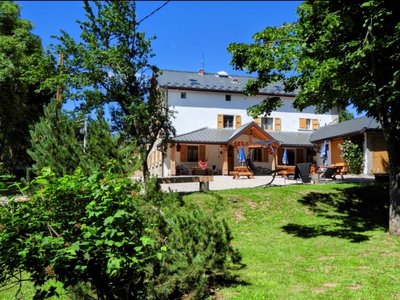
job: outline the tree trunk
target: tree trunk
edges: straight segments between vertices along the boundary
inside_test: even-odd
[[[147,150],[143,151],[142,152],[141,158],[142,160],[142,164],[143,176],[143,180],[146,180],[150,178],[150,174],[149,167],[147,162],[147,158],[150,151],[145,151]]]
[[[389,187],[390,196],[389,219],[389,234],[400,236],[400,192],[399,188],[400,180],[400,138],[399,134],[393,133],[386,133],[386,139],[388,151],[389,161],[389,176],[390,180]]]

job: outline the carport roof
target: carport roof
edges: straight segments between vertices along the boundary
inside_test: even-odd
[[[358,118],[335,124],[322,127],[316,131],[311,135],[310,142],[315,142],[333,138],[346,136],[363,133],[363,132],[373,130],[381,130],[381,125],[374,119],[366,116]]]

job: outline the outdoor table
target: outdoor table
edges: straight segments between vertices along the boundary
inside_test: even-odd
[[[230,174],[231,175],[233,176],[233,179],[239,179],[241,175],[242,176],[247,176],[249,178],[254,178],[253,174],[254,173],[248,170],[247,166],[236,166],[238,167],[234,167],[234,171],[231,171]]]

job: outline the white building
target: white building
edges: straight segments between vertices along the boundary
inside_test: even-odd
[[[301,112],[292,107],[296,93],[286,93],[281,83],[270,84],[256,96],[245,96],[243,92],[245,85],[252,77],[228,75],[224,71],[214,74],[202,72],[191,72],[164,70],[158,79],[160,86],[166,89],[166,103],[175,113],[173,124],[177,132],[177,136],[172,142],[166,157],[162,158],[161,154],[155,151],[150,154],[148,160],[151,172],[155,175],[162,176],[174,175],[181,170],[187,170],[190,174],[198,168],[198,160],[207,161],[209,166],[213,168],[215,174],[227,175],[239,162],[236,157],[239,146],[244,146],[246,154],[248,151],[247,146],[257,139],[277,139],[281,144],[278,150],[278,165],[281,161],[283,149],[287,149],[289,164],[293,165],[300,162],[313,162],[315,154],[313,145],[310,141],[311,134],[320,127],[338,122],[338,109],[332,110],[324,114],[316,114],[314,108],[310,107]],[[260,116],[254,119],[247,115],[247,109],[273,96],[279,96],[282,101],[282,105],[268,116]],[[255,163],[262,166],[272,167],[273,157],[266,152],[255,151],[253,157]]]

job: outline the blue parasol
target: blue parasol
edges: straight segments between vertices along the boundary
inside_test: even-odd
[[[282,158],[282,163],[285,165],[289,164],[288,163],[287,149],[285,147],[284,150]]]
[[[238,160],[243,166],[243,164],[246,160],[246,158],[243,147],[239,147],[239,152],[237,158],[238,156]]]
[[[327,143],[325,140],[321,148],[321,150],[320,158],[322,158],[323,162],[324,166],[325,164],[325,160],[326,160],[328,156],[327,149]]]

